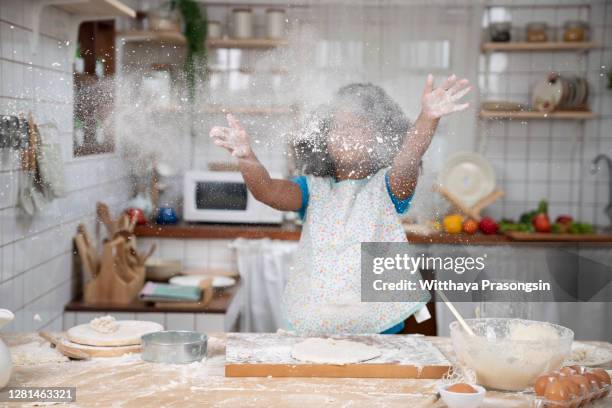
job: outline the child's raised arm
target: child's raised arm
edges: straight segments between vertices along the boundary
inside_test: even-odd
[[[237,158],[239,167],[248,188],[256,199],[276,209],[283,211],[298,211],[302,205],[302,194],[299,186],[291,181],[279,179],[273,179],[265,168],[259,161],[252,150],[248,135],[244,129],[233,115],[227,114],[229,127],[213,127],[209,133],[215,144],[228,150],[233,156]]]
[[[421,101],[422,105],[421,113],[406,137],[400,151],[395,157],[389,173],[389,181],[392,193],[399,199],[403,200],[411,196],[414,192],[418,178],[421,159],[429,146],[438,124],[439,120],[443,116],[466,109],[470,105],[466,103],[458,103],[471,89],[467,79],[458,80],[455,75],[450,76],[440,87],[433,89],[433,77],[430,73],[427,78]]]

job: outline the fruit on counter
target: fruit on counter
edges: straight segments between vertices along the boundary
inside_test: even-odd
[[[534,210],[523,213],[520,217],[520,223],[532,223],[534,218],[539,214],[548,214],[548,204],[546,200],[541,200],[539,203],[538,208]]]
[[[593,233],[595,230],[592,224],[571,221],[569,224],[556,223],[552,225],[551,229],[553,233],[563,233],[578,234],[582,234]]]
[[[462,230],[463,216],[456,214],[452,214],[444,217],[443,222],[443,226],[445,231],[452,234],[456,233],[460,233]]]
[[[534,226],[536,232],[544,233],[548,233],[551,232],[551,225],[547,214],[543,213],[539,213],[533,218],[532,223]]]
[[[535,230],[533,224],[531,223],[514,222],[513,220],[507,219],[502,219],[499,224],[499,231],[503,233],[512,231],[521,232],[534,232]]]
[[[475,234],[478,230],[479,229],[478,222],[472,219],[467,219],[463,224],[463,232],[467,233],[468,234]]]
[[[479,227],[482,233],[487,235],[491,235],[496,234],[498,230],[498,226],[494,219],[493,219],[489,217],[483,217],[479,223]]]
[[[446,390],[451,392],[460,393],[477,393],[476,389],[470,385],[465,383],[457,383],[448,387]]]
[[[555,223],[565,225],[570,225],[573,221],[573,217],[568,215],[560,215],[556,218]]]
[[[508,219],[501,219],[499,229],[501,233],[512,232],[567,233],[574,234],[582,234],[593,233],[595,230],[592,224],[585,223],[574,221],[572,216],[564,214],[560,215],[556,218],[554,223],[551,223],[548,214],[548,204],[546,200],[541,200],[537,209],[523,213],[520,217],[518,222]]]

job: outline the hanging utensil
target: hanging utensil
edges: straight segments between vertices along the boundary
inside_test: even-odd
[[[102,222],[105,226],[107,230],[108,237],[113,237],[115,233],[116,229],[115,223],[113,221],[108,206],[104,203],[99,202],[96,206],[96,212],[98,220]]]

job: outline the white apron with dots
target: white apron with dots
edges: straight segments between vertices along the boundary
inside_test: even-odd
[[[398,324],[423,307],[430,297],[427,291],[411,291],[411,302],[361,302],[361,242],[406,242],[406,235],[387,190],[385,176],[388,169],[382,169],[369,179],[336,182],[329,178],[307,176],[309,199],[295,265],[286,285],[284,297],[284,309],[289,326],[300,334],[313,335],[343,333],[380,333]]]

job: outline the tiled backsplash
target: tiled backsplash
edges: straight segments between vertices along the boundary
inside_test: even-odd
[[[236,269],[235,251],[230,248],[231,240],[199,239],[160,239],[142,238],[138,240],[139,247],[144,250],[154,243],[157,245],[157,250],[154,256],[164,258],[177,259],[181,260],[186,269],[215,269],[233,271]]]
[[[598,153],[612,154],[612,90],[607,89],[607,73],[612,67],[612,3],[603,1],[563,2],[538,2],[537,6],[522,6],[528,2],[511,2],[491,1],[490,4],[500,5],[490,14],[498,19],[510,20],[516,29],[512,33],[522,33],[526,24],[533,21],[543,21],[552,27],[562,27],[565,21],[580,19],[588,21],[591,29],[591,40],[601,44],[602,48],[581,52],[534,52],[492,53],[488,59],[481,55],[479,67],[479,82],[483,100],[507,100],[524,103],[530,103],[532,86],[552,71],[586,76],[589,83],[589,106],[599,116],[595,119],[583,121],[565,120],[541,121],[494,121],[484,124],[481,134],[488,139],[486,154],[495,169],[498,185],[508,193],[499,203],[491,207],[489,212],[496,217],[517,217],[526,210],[535,207],[541,198],[549,199],[551,214],[569,213],[587,222],[604,226],[610,223],[603,210],[608,203],[608,172],[604,165],[597,174],[591,174],[591,162]]]
[[[72,238],[79,222],[84,222],[93,234],[95,201],[105,201],[113,207],[121,207],[128,197],[129,189],[121,158],[116,153],[74,159],[72,152],[72,86],[72,59],[66,42],[69,36],[64,30],[68,25],[69,15],[49,6],[44,10],[38,54],[32,53],[30,43],[32,36],[31,17],[32,1],[0,1],[0,114],[32,113],[36,123],[53,122],[58,128],[65,166],[67,196],[49,203],[44,210],[33,217],[27,217],[17,205],[19,187],[23,180],[18,154],[14,150],[0,149],[0,308],[7,308],[15,312],[17,319],[6,329],[13,330],[61,329],[63,306],[72,298]]]

